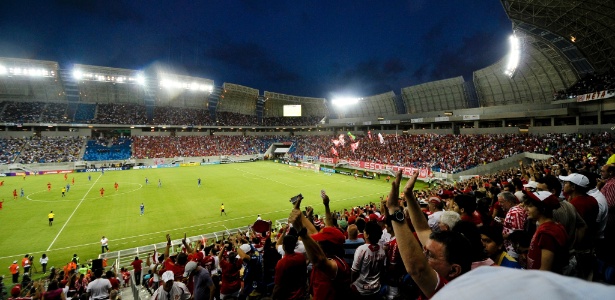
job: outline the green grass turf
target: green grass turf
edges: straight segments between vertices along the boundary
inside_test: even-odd
[[[388,194],[390,187],[383,176],[378,180],[359,179],[339,174],[328,176],[324,174],[272,162],[263,161],[252,163],[122,171],[108,171],[104,173],[78,173],[68,174],[68,180],[64,181],[64,175],[46,175],[22,177],[3,177],[4,186],[0,187],[0,199],[6,199],[0,214],[0,274],[5,274],[5,284],[10,282],[8,267],[14,259],[20,261],[26,253],[34,255],[35,266],[40,273],[39,259],[44,252],[50,257],[48,267],[65,265],[76,252],[83,262],[100,254],[100,239],[104,235],[110,239],[109,246],[111,251],[136,247],[164,241],[168,232],[175,240],[185,233],[190,236],[253,224],[258,213],[265,219],[275,220],[286,218],[292,208],[289,199],[300,192],[304,197],[302,206],[313,206],[317,214],[325,213],[319,191],[323,188],[331,198],[331,210],[337,210],[371,202],[378,202],[380,196]],[[75,183],[65,197],[61,198],[61,188],[73,179]],[[23,187],[26,197],[13,200],[12,191]],[[56,215],[53,226],[48,226],[47,215],[52,209]],[[220,216],[220,203],[225,205],[227,216]],[[140,217],[139,206],[143,202],[145,206],[145,214]],[[52,192],[47,192],[47,182],[52,182]],[[100,196],[99,191],[102,186],[105,190],[104,198]],[[202,187],[196,186],[199,176],[202,180]],[[114,190],[114,182],[119,183],[119,191]],[[417,182],[417,189],[425,185],[421,182]],[[145,185],[145,177],[149,177],[149,185]],[[162,183],[162,187],[158,189],[158,178]],[[88,181],[88,174],[93,177]]]

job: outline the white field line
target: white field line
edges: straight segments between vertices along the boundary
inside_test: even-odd
[[[89,193],[96,184],[101,177],[102,175],[101,173],[96,180],[84,195],[67,220],[64,223],[64,224],[61,229],[51,243],[47,249],[48,252],[64,229],[71,219],[72,217],[83,202],[86,198]]]
[[[245,216],[217,221],[188,226],[181,227],[163,231],[154,232],[132,236],[122,238],[114,239],[111,242],[121,241],[129,239],[134,241],[135,238],[140,238],[149,236],[154,235],[160,235],[176,231],[182,231],[186,229],[203,226],[212,225],[229,221],[239,220],[247,218],[255,218],[257,215],[248,215],[250,216]],[[355,199],[359,198],[368,197],[376,195],[380,195],[383,193],[374,193],[370,194],[352,197],[336,200],[331,200],[331,202],[341,202]],[[99,241],[90,243],[59,248],[56,248],[52,251],[84,247],[94,245],[99,245]],[[292,209],[290,206],[289,208],[285,209],[262,213],[259,214],[263,215],[277,213],[286,211],[290,213]],[[0,259],[16,257],[25,255],[27,253],[21,253],[2,257]],[[45,251],[27,252],[30,254],[48,253],[49,248]],[[164,237],[161,236],[160,241],[164,241]],[[151,237],[143,240],[149,240],[154,239]],[[118,244],[124,244],[122,243],[115,243]]]

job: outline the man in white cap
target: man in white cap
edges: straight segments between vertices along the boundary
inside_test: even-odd
[[[195,300],[207,299],[206,296],[210,300],[214,300],[215,287],[208,270],[200,266],[194,261],[191,261],[186,264],[184,273],[183,277],[193,281],[193,295]]]
[[[588,177],[582,174],[577,173],[573,173],[567,176],[558,176],[564,183],[563,191],[569,202],[574,206],[585,222],[587,226],[587,231],[583,234],[578,234],[574,245],[575,255],[577,262],[577,277],[590,280],[592,267],[595,259],[592,253],[597,236],[598,230],[598,225],[599,205],[595,198],[587,194],[590,189],[590,182]]]
[[[157,289],[149,300],[186,300],[190,299],[191,295],[187,287],[184,283],[174,281],[174,275],[173,271],[167,271],[162,274],[162,280],[164,284]]]

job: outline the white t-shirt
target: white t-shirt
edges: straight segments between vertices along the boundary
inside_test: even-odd
[[[604,231],[606,227],[607,223],[608,203],[607,205],[606,197],[596,188],[595,188],[586,193],[590,196],[594,197],[598,203],[599,207],[599,211],[596,222],[598,223],[598,238],[604,238]]]
[[[102,240],[101,238],[101,245],[103,246],[107,246],[108,242],[108,239],[107,238],[103,238]]]
[[[351,270],[360,274],[356,281],[352,283],[360,294],[365,295],[372,295],[378,292],[381,286],[380,279],[384,271],[384,267],[386,256],[384,249],[378,245],[365,244],[358,247],[355,252]]]
[[[108,299],[109,295],[109,291],[110,291],[112,287],[110,281],[107,279],[102,278],[98,278],[87,285],[87,292],[90,293],[90,300],[107,299]]]
[[[42,256],[39,260],[41,264],[47,264],[49,259],[48,257],[42,258]]]

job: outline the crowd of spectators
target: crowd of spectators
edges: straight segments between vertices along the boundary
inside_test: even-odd
[[[216,112],[216,124],[214,125],[221,126],[258,126],[257,115],[248,115],[232,112]]]
[[[554,96],[554,100],[566,99],[571,98],[575,98],[579,95],[596,92],[605,91],[611,90],[611,91],[615,89],[615,70],[612,69],[602,74],[588,74],[582,78],[570,87],[565,90],[557,91]]]
[[[92,123],[99,124],[121,124],[126,125],[141,124],[139,125],[147,124],[147,114],[145,105],[131,104],[98,104],[96,116]]]
[[[314,126],[319,124],[323,117],[308,116],[310,117],[271,117],[263,118],[262,126]]]
[[[40,137],[42,138],[21,139],[25,142],[20,153],[14,162],[23,164],[40,163],[49,163],[74,162],[80,159],[80,152],[84,145],[84,139],[79,137]],[[8,142],[16,142],[20,139],[9,139]]]
[[[9,101],[5,101],[4,104],[3,112],[0,116],[0,122],[26,123],[27,122],[40,122],[41,115],[46,104],[42,102],[25,102]]]
[[[141,136],[139,137],[133,137],[133,158],[139,159],[148,158],[168,158],[181,157],[235,155],[242,155],[255,154],[259,153],[255,147],[255,138],[240,136],[186,136],[164,137]]]
[[[47,123],[65,123],[69,121],[67,113],[68,109],[68,104],[64,103],[46,103],[43,110],[40,118],[40,122]]]
[[[214,125],[209,112],[207,109],[186,108],[172,107],[162,107],[156,106],[154,109],[153,119],[151,123],[155,125],[174,125],[197,126],[201,125],[204,126],[210,126]]]
[[[455,287],[454,283],[482,268],[512,268],[515,273],[541,269],[542,274],[526,273],[543,278],[555,276],[555,281],[543,280],[546,292],[542,297],[549,298],[557,288],[552,282],[562,281],[571,282],[569,288],[591,290],[600,297],[612,295],[614,289],[590,281],[615,284],[615,263],[613,259],[615,234],[615,166],[608,155],[586,155],[596,150],[594,145],[607,146],[601,135],[573,136],[574,140],[552,135],[534,139],[536,150],[553,148],[555,156],[544,161],[520,162],[516,167],[458,182],[431,184],[425,190],[413,190],[418,174],[413,174],[402,186],[401,173],[395,174],[389,194],[366,204],[335,211],[329,208],[330,198],[322,191],[322,207],[301,207],[301,196],[289,208],[288,225],[271,229],[272,223],[259,219],[248,232],[239,231],[214,241],[189,241],[184,238],[180,249],[173,254],[170,234],[166,236],[167,246],[163,253],[148,253],[145,263],[137,257],[133,263],[136,286],[141,282],[141,264],[145,266],[143,284],[155,300],[199,298],[217,299],[238,298],[306,299],[309,293],[315,299],[412,299],[437,298],[439,292]],[[113,293],[130,274],[114,280],[114,272],[88,271],[86,265],[83,276],[77,263],[68,265],[61,272],[51,271],[47,287],[22,281],[21,286],[32,287],[29,294],[17,290],[13,297],[23,296],[39,299],[59,293],[72,297],[99,293],[113,300]],[[170,137],[167,144],[157,144],[163,139],[142,137],[144,146],[157,148],[182,143],[196,151],[199,145],[223,146],[215,149],[248,148],[249,142],[245,137]],[[524,286],[524,276],[515,276],[514,286]],[[264,228],[256,226],[258,222],[270,224]],[[499,295],[515,299],[516,294]],[[550,138],[563,141],[550,144]],[[302,142],[311,141],[306,138],[296,138]],[[420,156],[418,151],[408,155]]]
[[[110,155],[124,159],[131,157],[136,159],[261,154],[265,153],[273,142],[289,142],[293,145],[288,153],[301,160],[302,156],[317,157],[334,157],[346,160],[353,160],[420,168],[428,168],[436,172],[455,173],[500,160],[524,152],[538,153],[564,157],[572,161],[587,160],[588,156],[603,157],[613,151],[613,136],[607,132],[600,134],[558,134],[536,135],[503,134],[493,135],[441,135],[433,134],[411,135],[384,135],[384,144],[376,138],[358,136],[354,142],[347,137],[344,145],[335,146],[334,142],[338,138],[330,136],[223,136],[219,135],[201,136],[171,136],[167,137],[141,136],[132,137],[133,147],[125,140],[114,146],[106,142],[103,146],[92,144],[90,153],[102,154],[92,157],[88,156],[88,160],[105,160]],[[23,147],[23,140],[15,138],[1,141],[6,145],[2,150],[2,156],[7,161],[16,156],[15,152],[21,152],[20,163],[74,161],[78,156],[81,139],[58,138],[36,139],[27,142],[27,147]],[[353,150],[350,144],[357,142],[358,146]],[[47,146],[58,151],[44,151]],[[47,141],[53,144],[40,144]],[[336,150],[337,155],[333,154],[332,149]]]
[[[19,138],[9,138],[7,139],[0,139],[0,164],[5,164],[14,163],[16,158],[20,155],[23,149],[27,142],[27,139]]]
[[[589,154],[595,156],[605,155],[613,152],[613,136],[609,133],[601,134],[559,134],[537,135],[504,134],[492,135],[441,135],[433,134],[411,135],[383,135],[384,143],[381,143],[377,137],[357,137],[358,146],[354,151],[351,147],[352,141],[346,136],[344,145],[334,146],[333,140],[338,139],[330,136],[296,136],[291,138],[297,143],[297,150],[294,154],[298,156],[306,155],[316,157],[321,156],[388,164],[426,168],[445,173],[454,173],[503,159],[519,153],[528,152],[547,154],[574,159],[581,159]],[[333,146],[336,150],[337,156],[332,153]]]

